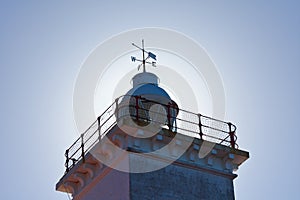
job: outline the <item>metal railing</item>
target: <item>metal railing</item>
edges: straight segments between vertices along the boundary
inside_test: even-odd
[[[114,101],[90,126],[65,152],[66,162],[65,161],[66,173],[78,162],[81,160],[85,163],[85,155],[122,119],[132,119],[132,121],[141,124],[147,124],[152,123],[167,128],[174,133],[178,133],[192,137],[220,144],[234,148],[238,148],[236,141],[237,140],[236,131],[236,126],[229,122],[226,122],[199,114],[180,109],[173,104],[164,104],[138,96],[121,96]],[[155,104],[160,105],[163,109],[157,110],[149,109]]]

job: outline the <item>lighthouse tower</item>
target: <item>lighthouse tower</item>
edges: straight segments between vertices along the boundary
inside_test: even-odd
[[[182,110],[163,88],[159,87],[158,78],[155,74],[146,71],[146,63],[156,65],[148,59],[156,60],[156,56],[152,53],[146,51],[142,45],[143,56],[141,60],[132,57],[132,61],[141,61],[142,72],[135,75],[132,79],[133,87],[125,94],[114,101],[110,107],[94,121],[91,125],[65,152],[66,161],[65,165],[66,169],[65,173],[56,185],[56,190],[67,193],[75,200],[139,200],[143,199],[174,200],[187,200],[234,199],[234,192],[233,181],[237,176],[234,172],[243,162],[249,158],[249,153],[239,149],[236,140],[236,126],[229,122],[225,122],[190,111]]]

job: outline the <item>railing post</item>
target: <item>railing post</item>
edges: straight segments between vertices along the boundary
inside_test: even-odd
[[[116,99],[115,100],[116,108],[115,111],[116,121],[118,124],[119,116],[119,109],[118,102],[119,98],[118,98]]]
[[[199,125],[198,123],[199,127],[199,132],[200,138],[202,141],[203,137],[203,133],[202,128],[201,116],[202,116],[199,112],[198,117],[198,121]]]
[[[170,120],[171,116],[170,111],[170,106],[168,103],[167,108],[167,112],[168,126],[170,131],[172,131],[171,118]]]
[[[178,111],[175,106],[176,105],[172,104],[172,108],[171,112],[172,110],[171,116],[172,114],[172,120],[174,120],[172,125],[173,127],[173,131],[176,132],[177,132],[177,115]]]
[[[139,112],[138,98],[140,97],[136,96],[135,95],[135,100],[136,100],[135,104],[137,105],[135,105],[136,111],[136,119],[138,122],[139,118],[139,115],[138,110]]]
[[[66,170],[66,172],[69,172],[69,154],[68,156],[69,152],[69,149],[67,149],[65,153],[66,160],[65,164]]]
[[[100,117],[99,115],[97,119],[98,127],[99,141],[101,138],[101,128],[100,119],[101,121]]]
[[[230,142],[232,148],[235,149],[235,139],[234,134],[235,136],[235,131],[232,130],[232,123],[229,122],[228,124],[229,128]]]
[[[84,164],[85,162],[85,157],[84,152],[85,154],[84,149],[84,134],[81,134],[81,151],[82,149],[81,154],[83,162]]]

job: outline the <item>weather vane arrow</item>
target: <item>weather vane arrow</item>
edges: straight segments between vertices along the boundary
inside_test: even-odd
[[[151,52],[146,51],[144,47],[144,40],[142,40],[142,48],[133,43],[131,44],[142,51],[143,55],[143,59],[137,59],[136,57],[132,56],[131,57],[132,62],[139,61],[137,62],[141,62],[141,63],[138,67],[138,71],[142,65],[143,67],[143,72],[146,72],[146,63],[149,64],[150,64],[154,67],[156,67],[156,62],[152,61],[153,62],[146,61],[150,58],[156,61],[156,55]],[[145,53],[149,55],[145,58]]]

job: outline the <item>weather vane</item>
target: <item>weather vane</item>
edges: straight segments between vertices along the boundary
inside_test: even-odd
[[[145,52],[144,45],[144,40],[142,40],[142,48],[133,43],[132,44],[132,45],[141,50],[142,50],[143,54],[143,58],[142,60],[132,56],[131,57],[132,62],[138,61],[142,63],[138,66],[138,71],[142,65],[143,67],[143,72],[146,72],[146,63],[149,64],[150,64],[154,67],[156,67],[156,62],[150,62],[146,60],[150,58],[151,58],[156,61],[156,55],[153,54],[153,53],[146,51]],[[149,54],[148,55],[145,59],[145,53]]]

